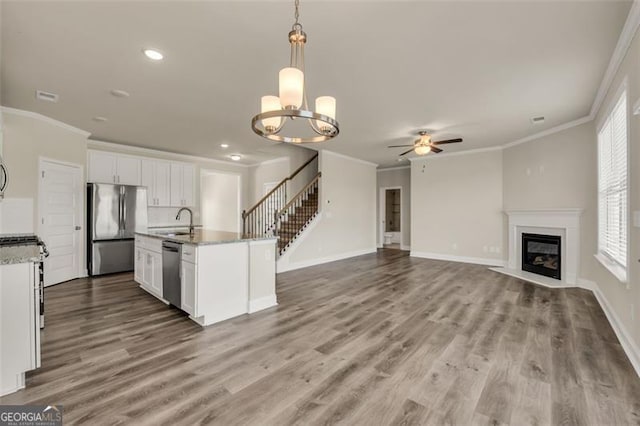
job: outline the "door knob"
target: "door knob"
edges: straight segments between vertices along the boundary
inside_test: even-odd
[[[75,226],[75,230],[78,231],[82,229],[81,226]]]

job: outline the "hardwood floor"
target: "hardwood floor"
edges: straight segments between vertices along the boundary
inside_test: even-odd
[[[379,425],[394,424],[545,424],[640,424],[640,382],[591,292],[578,289],[551,290],[493,272],[481,266],[412,258],[399,250],[382,250],[374,254],[278,275],[278,307],[202,329],[175,309],[170,309],[138,288],[129,274],[69,282],[46,290],[46,328],[43,333],[42,368],[29,375],[27,389],[0,399],[0,404],[64,404],[65,424],[214,424],[227,425],[346,424]]]

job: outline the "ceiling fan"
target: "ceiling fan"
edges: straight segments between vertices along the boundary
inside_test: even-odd
[[[425,155],[429,153],[429,152],[438,153],[442,152],[442,149],[438,148],[438,144],[439,145],[451,143],[458,143],[464,140],[461,138],[452,139],[440,141],[432,141],[431,137],[427,131],[419,131],[420,139],[415,140],[413,144],[400,145],[396,145],[388,146],[388,148],[407,147],[412,147],[412,148],[398,155],[403,156],[413,151],[419,155]]]

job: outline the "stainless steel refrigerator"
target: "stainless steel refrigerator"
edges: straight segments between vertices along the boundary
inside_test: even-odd
[[[147,189],[143,187],[123,185],[88,183],[87,188],[87,223],[88,271],[90,276],[119,272],[130,271],[134,270],[134,240],[136,231],[145,231],[147,227]]]

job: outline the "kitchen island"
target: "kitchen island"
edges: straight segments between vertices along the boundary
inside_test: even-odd
[[[203,229],[196,229],[193,233],[185,232],[152,230],[135,233],[135,260],[134,277],[143,289],[166,303],[170,303],[188,314],[191,319],[204,327],[246,313],[251,313],[277,305],[275,289],[275,261],[276,237],[253,237],[236,233]]]

